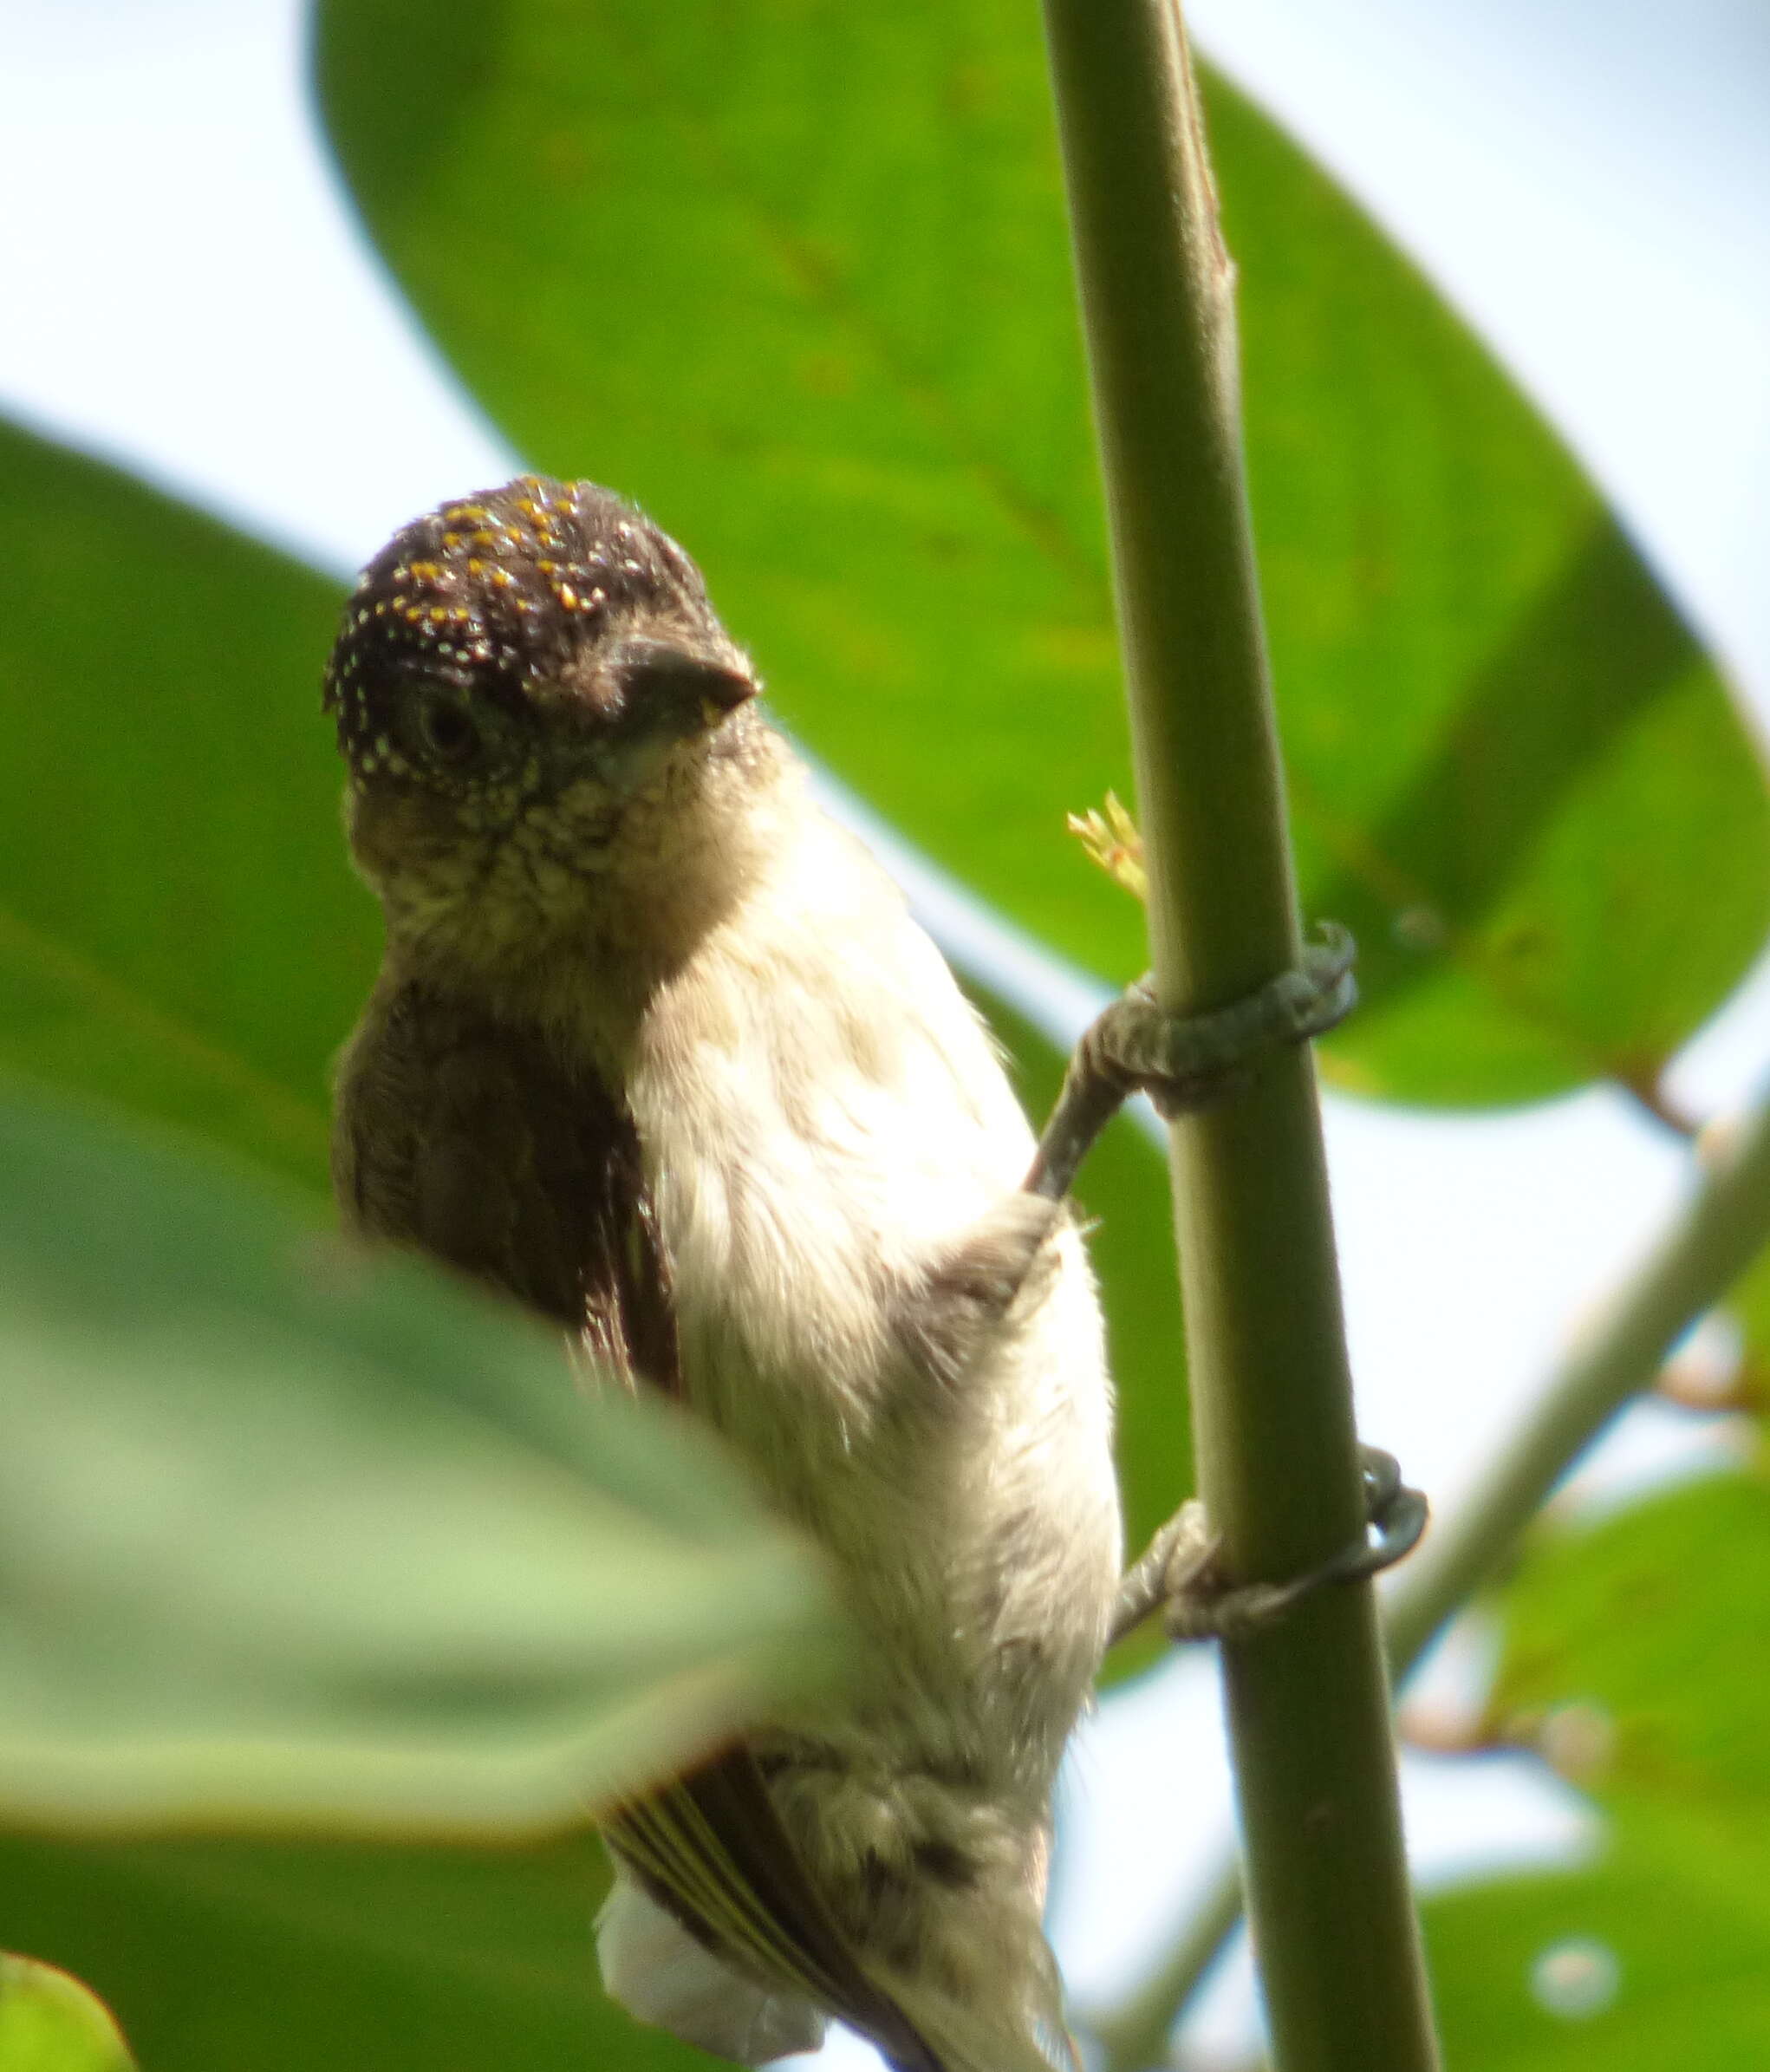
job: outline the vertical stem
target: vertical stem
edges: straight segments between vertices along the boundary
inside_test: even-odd
[[[1421,1555],[1409,1563],[1389,1604],[1383,1625],[1393,1676],[1403,1680],[1450,1619],[1514,1555],[1524,1534],[1561,1479],[1631,1400],[1651,1387],[1670,1348],[1691,1325],[1715,1305],[1770,1242],[1770,1094],[1734,1127],[1702,1139],[1695,1192],[1546,1381],[1532,1407],[1454,1516],[1437,1527]],[[1152,1978],[1095,2030],[1105,2045],[1109,2072],[1139,2072],[1159,2058],[1177,2019],[1232,1933],[1241,1910],[1238,1867],[1230,1860],[1217,1872],[1175,1948]]]
[[[1240,452],[1233,292],[1176,0],[1044,0],[1114,552],[1158,992],[1171,1012],[1208,1010],[1246,994],[1297,960],[1298,933]],[[1400,1832],[1385,1675],[1369,1586],[1323,1591],[1272,1631],[1222,1648],[1250,1912],[1276,2062],[1283,2072],[1424,2072],[1437,2063]],[[1171,1161],[1201,1490],[1233,1581],[1283,1579],[1319,1563],[1360,1534],[1361,1496],[1319,1120],[1310,1059],[1300,1050],[1276,1058],[1238,1098],[1174,1125]]]

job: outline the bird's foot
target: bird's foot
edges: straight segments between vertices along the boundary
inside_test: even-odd
[[[1396,1457],[1374,1447],[1362,1447],[1360,1459],[1366,1502],[1367,1530],[1359,1540],[1307,1574],[1279,1583],[1228,1586],[1215,1569],[1220,1545],[1196,1498],[1188,1502],[1158,1531],[1149,1547],[1122,1580],[1111,1638],[1117,1641],[1159,1610],[1168,1637],[1179,1641],[1242,1637],[1267,1626],[1320,1587],[1365,1579],[1402,1560],[1418,1542],[1428,1521],[1428,1506],[1423,1493],[1404,1485]]]
[[[1356,1003],[1355,947],[1350,933],[1336,922],[1324,922],[1318,940],[1305,946],[1299,967],[1282,973],[1249,996],[1220,1010],[1191,1017],[1170,1017],[1157,1004],[1148,976],[1109,1007],[1083,1034],[1025,1183],[1028,1190],[1052,1198],[1062,1197],[1103,1125],[1130,1093],[1146,1091],[1165,1118],[1210,1104],[1240,1088],[1265,1054],[1280,1046],[1308,1040],[1342,1021]]]

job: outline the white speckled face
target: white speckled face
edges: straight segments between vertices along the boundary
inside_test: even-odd
[[[597,485],[523,477],[496,491],[446,505],[407,525],[366,569],[348,603],[326,673],[324,698],[350,772],[350,832],[356,859],[386,898],[442,908],[553,882],[563,871],[596,874],[629,806],[656,793],[661,774],[707,746],[758,687],[719,622],[692,561],[650,521]]]
[[[656,727],[668,735],[710,726],[756,687],[712,609],[697,569],[668,537],[609,492],[587,482],[567,485],[529,476],[479,496],[446,505],[407,525],[367,567],[348,606],[325,676],[324,706],[336,716],[340,746],[358,780],[397,780],[458,797],[492,782],[508,783],[524,765],[552,763],[562,744],[577,747],[580,766],[602,740],[615,750]]]

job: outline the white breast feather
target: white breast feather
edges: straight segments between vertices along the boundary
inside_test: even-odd
[[[863,1613],[898,1631],[929,1619],[948,1632],[914,1635],[919,1657],[947,1645],[954,1674],[971,1680],[978,1669],[951,1631],[953,1579],[995,1607],[972,1644],[1061,1636],[1086,1674],[1099,1643],[1118,1563],[1116,1498],[1110,1457],[1110,1401],[1096,1296],[1077,1235],[1065,1228],[1031,1314],[1022,1306],[960,1386],[952,1450],[906,1454],[886,1415],[907,1382],[889,1302],[921,1268],[1022,1182],[1034,1142],[985,1030],[895,887],[843,830],[807,813],[752,900],[708,938],[649,1013],[628,1085],[674,1275],[685,1377],[692,1399],[745,1450],[777,1492],[861,1578]]]

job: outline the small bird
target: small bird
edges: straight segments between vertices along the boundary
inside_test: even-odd
[[[987,1032],[883,870],[814,803],[802,760],[758,708],[758,678],[715,615],[696,566],[654,524],[603,488],[527,477],[417,518],[369,564],[348,605],[324,685],[348,770],[346,821],[354,858],[386,911],[385,961],[338,1070],[334,1168],[343,1217],[357,1233],[441,1259],[559,1324],[604,1380],[677,1399],[724,1436],[778,1509],[823,1548],[861,1639],[856,1675],[608,1821],[616,1879],[597,1936],[605,1984],[634,2015],[741,2064],[815,2047],[833,2015],[875,2041],[896,2072],[1070,2072],[1076,2062],[1042,1922],[1055,1770],[1113,1626],[1123,1554],[1099,1301],[1061,1172],[1042,1163]]]

